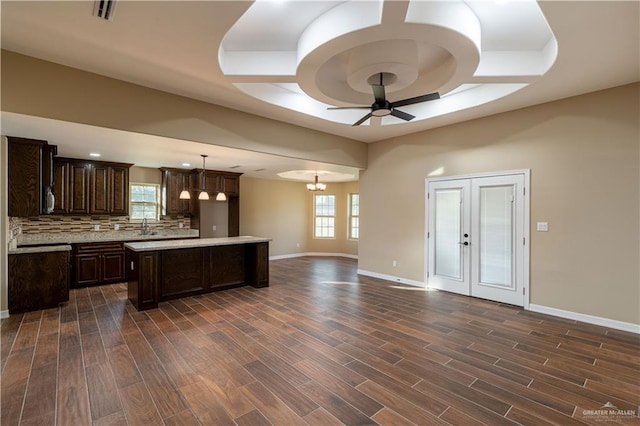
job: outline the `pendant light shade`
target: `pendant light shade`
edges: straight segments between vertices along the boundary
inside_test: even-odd
[[[227,199],[226,194],[223,192],[218,192],[215,199],[217,201],[226,201]]]
[[[187,200],[191,198],[190,195],[189,191],[187,189],[183,189],[185,190],[182,190],[179,196],[179,199],[183,200]]]
[[[207,192],[203,190],[204,191],[201,191],[198,197],[199,200],[209,200],[209,196]]]

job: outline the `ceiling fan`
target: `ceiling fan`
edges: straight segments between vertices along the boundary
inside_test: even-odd
[[[383,73],[380,73],[380,84],[372,84],[372,88],[375,100],[375,102],[370,106],[329,107],[328,110],[351,109],[371,109],[371,111],[351,126],[358,126],[373,116],[380,117],[391,115],[407,121],[412,120],[415,116],[396,109],[398,107],[439,99],[440,97],[439,93],[437,92],[393,102],[389,102],[386,98],[383,82]]]

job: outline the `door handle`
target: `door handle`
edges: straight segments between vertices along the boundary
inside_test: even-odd
[[[457,244],[468,246],[469,244],[470,243],[466,241],[464,242],[460,242]]]

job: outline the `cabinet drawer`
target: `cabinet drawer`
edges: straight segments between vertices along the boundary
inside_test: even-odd
[[[75,245],[75,250],[77,254],[87,253],[102,252],[124,252],[124,243],[118,242],[107,242],[103,243],[83,243]]]

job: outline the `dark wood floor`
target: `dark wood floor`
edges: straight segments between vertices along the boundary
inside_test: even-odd
[[[164,303],[158,309],[139,313],[126,301],[126,284],[74,290],[70,302],[59,308],[12,316],[2,322],[1,425],[87,425],[92,424],[169,425],[213,424],[217,425],[370,424],[545,425],[597,424],[617,420],[627,424],[640,424],[625,412],[597,414],[608,403],[637,413],[640,402],[640,343],[637,335],[533,313],[487,301],[402,286],[356,275],[356,261],[337,258],[301,258],[271,261],[271,287],[263,289],[247,287]]]

